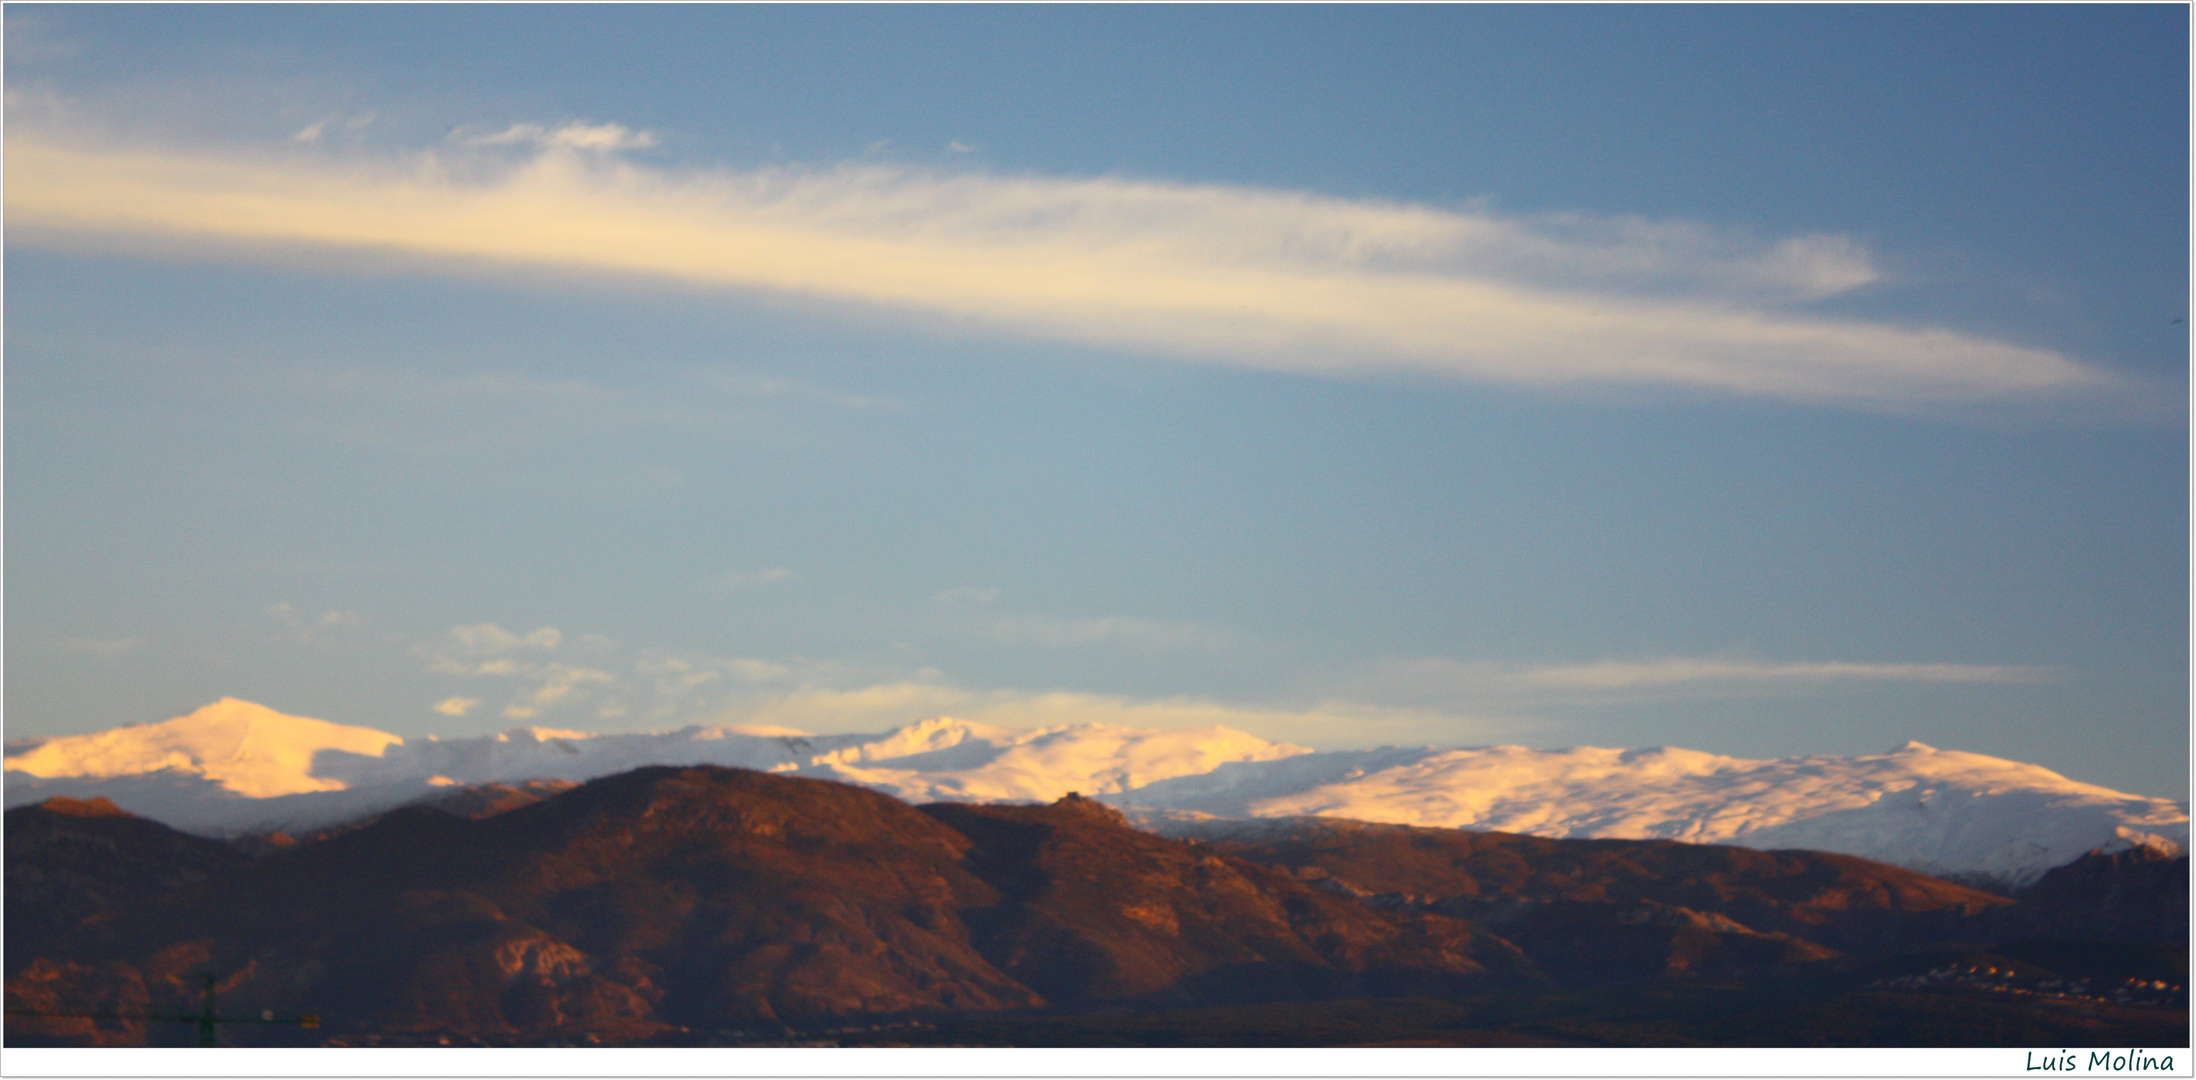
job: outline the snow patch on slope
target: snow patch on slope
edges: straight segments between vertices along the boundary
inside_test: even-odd
[[[125,727],[92,734],[43,740],[6,757],[5,770],[43,777],[108,777],[166,772],[207,778],[224,789],[250,799],[344,789],[342,781],[314,774],[316,758],[327,752],[375,758],[400,737],[383,732],[282,714],[257,704],[225,697],[192,713],[157,724]]]
[[[1456,750],[1405,748],[1313,754],[1276,763],[1235,763],[1206,775],[1162,781],[1108,800],[1124,807],[1238,818],[1321,816],[1408,825],[1489,830],[1562,838],[1662,839],[1841,852],[1903,865],[1926,873],[1980,876],[2020,885],[2093,849],[2115,850],[2151,839],[2186,846],[2189,821],[2185,805],[2075,782],[2038,766],[1911,742],[1885,755],[1748,760],[1674,748],[1537,750],[1513,746]]]
[[[909,800],[1052,801],[1072,791],[1108,794],[1236,761],[1274,759],[1311,751],[1218,727],[1192,731],[1151,731],[1096,724],[1017,730],[936,717],[882,734],[812,735],[778,728],[722,725],[646,734],[595,734],[530,727],[469,739],[409,738],[284,714],[227,698],[191,715],[162,723],[11,747],[5,762],[8,807],[59,795],[104,794],[125,809],[184,830],[214,835],[326,826],[419,800],[443,787],[556,779],[582,782],[648,765],[721,765],[826,778],[869,786]],[[234,736],[239,717],[250,723],[249,737]]]
[[[592,779],[650,765],[720,764],[866,785],[909,801],[1053,801],[1073,790],[1137,813],[1162,831],[1182,821],[1310,816],[1575,838],[1657,839],[1850,853],[1940,875],[1987,877],[2018,886],[2091,850],[2188,843],[2187,806],[2075,782],[2038,766],[1911,743],[1883,755],[1749,760],[1684,749],[1386,748],[1317,752],[1223,728],[1165,732],[1095,724],[1016,730],[937,717],[879,734],[812,735],[779,728],[719,725],[648,734],[603,734],[528,727],[475,738],[412,738],[281,714],[228,698],[170,722],[9,746],[5,764],[9,807],[48,798],[106,796],[125,809],[187,831],[216,835],[332,825],[434,796],[450,786]]]

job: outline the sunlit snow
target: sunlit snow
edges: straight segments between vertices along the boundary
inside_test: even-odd
[[[2093,849],[2187,841],[2187,806],[2075,782],[2038,766],[1912,743],[1880,755],[1749,760],[1684,749],[1386,748],[1317,752],[1220,727],[1169,732],[1090,724],[1018,730],[937,717],[879,734],[810,735],[783,729],[724,725],[647,734],[601,734],[531,727],[468,739],[410,738],[282,714],[248,702],[226,699],[170,721],[11,746],[5,761],[7,806],[58,796],[107,795],[126,809],[188,831],[218,835],[324,826],[412,802],[449,786],[540,779],[587,780],[647,765],[726,765],[850,782],[912,800],[1049,801],[1075,791],[1170,820],[1315,816],[1580,838],[1660,839],[1844,852],[1940,874],[1980,875],[2019,884]]]

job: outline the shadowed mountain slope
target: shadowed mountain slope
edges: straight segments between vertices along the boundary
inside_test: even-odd
[[[1535,988],[1544,982],[1514,947],[1463,920],[1373,909],[1267,868],[1130,829],[1116,809],[1072,795],[1047,807],[931,804],[923,810],[976,842],[968,865],[1003,894],[1000,906],[968,916],[988,956],[1016,978],[1057,1000],[1250,1000],[1416,992],[1447,992],[1474,987]]]
[[[54,798],[40,804],[12,809],[5,813],[5,942],[10,976],[36,956],[67,954],[110,932],[111,917],[125,906],[145,898],[166,895],[232,872],[249,861],[243,853],[224,843],[180,833],[155,822],[128,815],[109,801]]]
[[[608,1041],[634,1041],[676,1030],[749,1030],[862,1015],[938,1013],[1153,999],[1184,1003],[1345,993],[1388,984],[1446,988],[1531,979],[1530,966],[1500,941],[1454,919],[1373,910],[1247,863],[1219,858],[1129,828],[1114,814],[1078,799],[1059,807],[915,808],[865,788],[735,769],[653,767],[607,778],[492,816],[470,819],[422,806],[394,811],[359,829],[279,850],[169,894],[112,909],[113,932],[62,955],[37,955],[9,985],[15,1003],[134,1001],[170,1008],[187,1002],[196,970],[221,972],[224,1009],[322,1012],[331,1031],[440,1032],[507,1040],[589,1033]]]
[[[1853,856],[1654,841],[1570,840],[1310,818],[1212,823],[1187,835],[1206,837],[1210,849],[1278,868],[1379,906],[1434,911],[1477,919],[1520,946],[1553,974],[1592,978],[1754,968],[1809,962],[1838,954],[1957,937],[1985,912],[2012,905],[2006,898]]]
[[[2106,941],[2188,943],[2190,927],[2190,858],[2153,847],[2138,847],[2111,853],[2096,852],[2051,871],[2031,887],[2017,894],[2018,905],[2002,913],[2002,937],[2081,937]]]

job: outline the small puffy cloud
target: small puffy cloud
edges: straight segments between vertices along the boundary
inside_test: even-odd
[[[518,652],[524,650],[553,650],[563,641],[563,634],[556,627],[542,627],[523,635],[508,631],[493,623],[484,623],[471,626],[454,627],[444,635],[448,644],[469,655],[491,655]]]
[[[541,683],[532,693],[529,699],[533,705],[545,707],[563,700],[584,685],[595,683],[608,683],[617,681],[617,676],[605,671],[563,664],[549,664],[540,675]]]
[[[566,645],[565,635],[555,627],[542,627],[524,634],[515,633],[490,622],[452,628],[438,639],[418,645],[413,651],[427,660],[430,672],[464,678],[490,678],[519,684],[522,688],[502,714],[511,719],[530,719],[551,706],[566,706],[590,699],[589,691],[618,683],[622,677],[602,667],[550,659],[547,655]],[[597,635],[581,635],[566,654],[613,660],[618,656],[614,641]],[[445,715],[464,716],[479,700],[463,695],[451,697],[434,708]]]
[[[339,113],[322,117],[294,133],[291,138],[294,142],[311,144],[317,142],[327,133],[331,126],[339,126],[344,132],[355,132],[377,118],[375,113],[369,111],[359,115],[347,117]]]
[[[696,723],[728,723],[752,729],[835,732],[883,731],[938,714],[1004,727],[1052,727],[1083,723],[1166,730],[1220,726],[1305,745],[1349,745],[1435,736],[1456,742],[1495,731],[1486,721],[1453,711],[1332,699],[1313,704],[1244,704],[1185,697],[1146,699],[1076,692],[965,688],[934,668],[887,670],[857,668],[828,662],[782,661],[687,652],[622,650],[603,638],[585,664],[560,660],[542,650],[548,634],[526,646],[527,636],[480,624],[446,634],[434,644],[504,650],[503,656],[434,657],[434,670],[461,678],[496,678],[510,693],[499,713],[504,719],[529,722],[551,714],[618,722],[623,730],[666,730]],[[1041,628],[1064,644],[1117,641],[1123,633],[1136,643],[1178,644],[1170,627],[1092,620],[1087,625],[1061,621]],[[451,717],[475,715],[481,698],[469,693],[439,703],[436,711]],[[587,638],[556,636],[555,640],[571,646]],[[996,596],[996,590],[974,589],[981,596]],[[1519,730],[1513,720],[1502,731]]]

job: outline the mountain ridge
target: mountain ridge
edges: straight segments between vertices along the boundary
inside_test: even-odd
[[[1933,874],[2021,887],[2091,851],[2187,843],[2187,806],[2072,781],[2043,767],[1910,742],[1886,754],[1749,760],[1678,748],[1389,747],[1316,751],[1231,730],[1157,731],[1098,725],[1013,730],[937,716],[879,734],[814,735],[725,724],[648,734],[600,734],[532,727],[472,738],[405,737],[283,714],[248,702],[225,699],[164,723],[11,744],[6,759],[6,804],[14,807],[53,796],[108,798],[130,811],[204,836],[321,829],[435,797],[452,786],[588,780],[649,765],[722,765],[854,783],[913,802],[1050,802],[1073,790],[1118,806],[1164,832],[1167,820],[1312,816],[1569,838],[1656,839],[1840,852]]]
[[[1463,921],[1383,911],[1317,890],[1285,874],[1129,828],[1117,812],[1075,797],[1053,805],[915,806],[857,785],[714,766],[654,766],[606,777],[503,812],[470,819],[427,807],[401,808],[361,828],[183,878],[221,846],[134,817],[84,817],[42,805],[8,811],[11,933],[26,903],[13,886],[124,846],[176,885],[129,898],[90,891],[43,935],[10,942],[9,991],[34,1009],[69,1000],[176,1000],[198,969],[222,972],[221,997],[248,1012],[319,1007],[349,1031],[453,1031],[505,1039],[580,1029],[623,1042],[684,1028],[717,1031],[870,1016],[1149,1003],[1180,1005],[1545,984],[1515,948]],[[19,837],[48,836],[45,846],[18,851]]]
[[[1223,823],[1235,833],[1182,842],[1131,828],[1121,810],[1072,793],[1048,805],[904,802],[856,785],[740,769],[652,766],[574,786],[447,790],[448,810],[417,804],[329,834],[248,852],[101,806],[58,799],[7,811],[7,918],[8,1045],[146,1045],[189,1037],[127,1015],[189,1015],[211,974],[225,1013],[320,1014],[315,1033],[272,1028],[225,1033],[234,1041],[303,1045],[801,1045],[849,1035],[881,1045],[1064,1045],[1059,1026],[1150,1045],[1242,1045],[1209,1010],[1237,1006],[1304,1028],[1285,1043],[1547,1044],[2176,1045],[2185,1035],[2186,858],[2146,848],[2078,861],[2019,898],[2000,897],[1855,857],[1644,840],[1568,840],[1310,818]],[[1351,1001],[1393,1018],[1320,1021]],[[2110,928],[2093,925],[2099,900],[2119,909]],[[119,1016],[97,1020],[75,1012],[96,1001]]]

